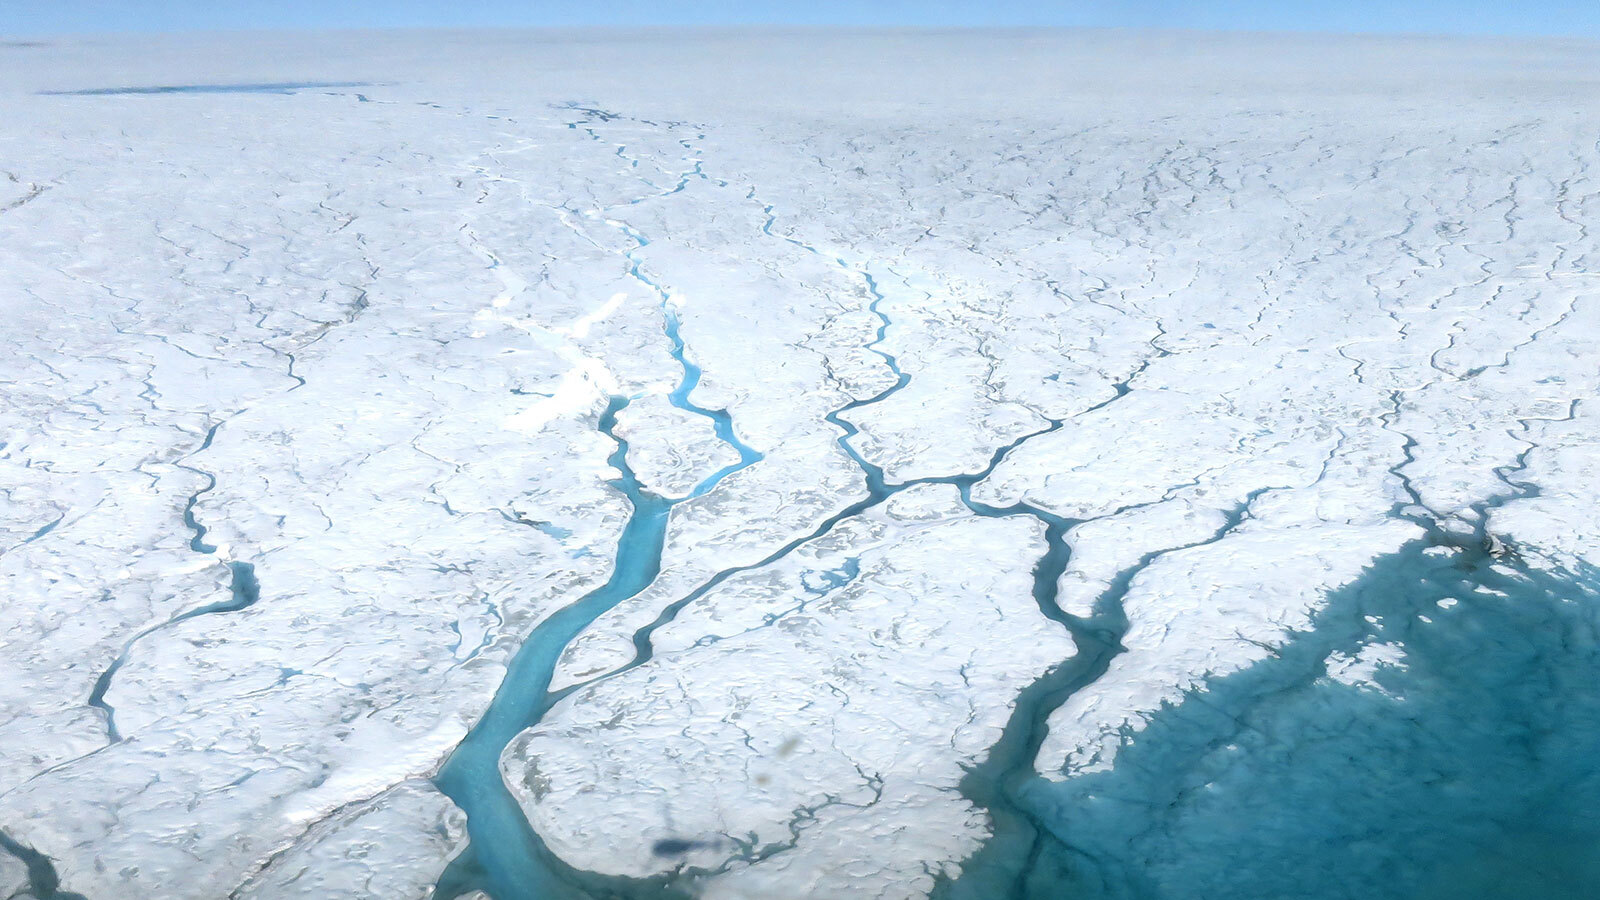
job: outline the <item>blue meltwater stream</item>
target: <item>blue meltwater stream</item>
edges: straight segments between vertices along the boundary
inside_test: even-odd
[[[504,748],[519,732],[536,724],[560,700],[589,682],[550,692],[553,671],[568,643],[601,614],[644,590],[659,573],[667,521],[674,502],[645,491],[627,463],[627,442],[615,436],[617,415],[630,401],[614,397],[599,420],[599,429],[618,443],[609,460],[622,475],[612,483],[634,506],[619,541],[613,573],[607,583],[541,622],[517,653],[487,713],[448,760],[435,782],[467,814],[470,846],[440,877],[435,900],[446,900],[483,889],[496,900],[563,900],[581,898],[689,897],[691,888],[673,874],[638,880],[576,870],[552,854],[532,828],[502,779],[498,761]],[[653,659],[652,634],[674,620],[678,613],[733,576],[768,565],[829,532],[839,524],[916,485],[942,484],[956,487],[964,504],[976,515],[994,518],[1028,516],[1044,524],[1045,548],[1033,571],[1033,596],[1041,614],[1071,633],[1080,651],[1023,694],[1006,735],[961,787],[964,794],[995,817],[998,868],[1015,868],[1012,847],[1030,847],[1041,833],[1016,806],[1012,789],[1030,768],[1049,711],[1072,691],[1097,677],[1118,651],[1125,625],[1119,597],[1138,570],[1161,554],[1151,554],[1119,579],[1089,618],[1069,615],[1056,604],[1057,583],[1071,555],[1064,536],[1075,522],[1026,503],[999,508],[973,500],[971,490],[1028,440],[1060,430],[1062,422],[1053,420],[997,449],[980,471],[889,483],[882,468],[864,457],[850,442],[860,431],[846,416],[850,412],[885,401],[911,383],[895,356],[881,349],[892,323],[883,306],[886,298],[872,274],[799,240],[773,232],[772,206],[766,205],[762,232],[820,257],[863,283],[878,326],[865,349],[880,357],[894,381],[873,395],[849,401],[823,417],[842,432],[835,441],[864,475],[866,495],[755,563],[723,570],[665,608],[655,620],[634,634],[635,658],[600,678],[616,677]],[[718,437],[739,452],[740,461],[704,479],[686,499],[700,496],[762,457],[737,439],[729,413],[696,406],[688,397],[700,380],[700,369],[687,360],[678,317],[667,292],[643,271],[637,253],[650,241],[626,223],[611,221],[637,244],[626,255],[630,274],[658,295],[671,351],[685,373],[669,397],[673,405],[710,419]],[[1208,540],[1219,540],[1244,520],[1259,490],[1228,515],[1224,527]],[[1116,385],[1107,405],[1126,395],[1142,367]]]
[[[1052,712],[1107,671],[1129,627],[1121,600],[1140,573],[1165,554],[1224,539],[1248,521],[1260,488],[1224,511],[1219,529],[1194,544],[1150,553],[1116,576],[1086,618],[1057,606],[1057,584],[1071,553],[1065,536],[1077,523],[1024,503],[998,508],[973,500],[970,491],[1025,441],[1062,428],[1057,420],[996,450],[982,471],[893,483],[849,443],[859,431],[846,415],[891,397],[911,381],[882,345],[891,324],[873,276],[773,229],[771,205],[762,232],[816,254],[864,281],[880,326],[866,349],[880,356],[895,381],[874,395],[846,403],[824,417],[841,432],[836,442],[863,473],[867,494],[756,563],[723,570],[667,607],[634,635],[635,659],[599,678],[615,677],[652,659],[652,636],[692,603],[736,574],[765,566],[914,484],[951,484],[974,515],[1029,516],[1044,524],[1045,547],[1033,570],[1033,595],[1041,614],[1071,633],[1078,652],[1020,690],[1002,734],[961,780],[960,791],[993,825],[984,847],[934,883],[934,900],[1592,900],[1600,895],[1600,680],[1600,574],[1530,566],[1483,530],[1464,536],[1409,514],[1427,536],[1375,562],[1357,582],[1333,592],[1309,630],[1292,634],[1266,659],[1240,671],[1206,679],[1126,735],[1111,769],[1049,780],[1034,770]],[[498,762],[506,745],[582,684],[551,692],[552,673],[568,644],[600,615],[643,591],[659,575],[668,519],[675,503],[703,495],[762,457],[738,439],[728,411],[706,409],[689,400],[702,374],[686,357],[678,315],[666,292],[642,270],[637,253],[649,240],[625,224],[611,222],[638,245],[626,253],[632,275],[659,295],[665,331],[684,376],[668,396],[673,405],[706,418],[740,460],[705,478],[682,500],[665,499],[643,489],[614,430],[629,398],[612,397],[597,426],[618,445],[609,460],[621,475],[611,483],[632,503],[608,581],[539,623],[518,651],[490,707],[440,771],[435,783],[467,814],[470,846],[440,877],[435,900],[483,890],[495,900],[586,900],[693,897],[693,870],[639,879],[575,870],[549,851],[502,780]],[[1332,678],[1339,665],[1378,646],[1392,659],[1358,680]],[[1501,472],[1512,492],[1478,511],[1537,492],[1506,477],[1527,462]],[[1114,402],[1129,393],[1143,366],[1115,386]],[[701,172],[698,161],[673,191]]]
[[[553,856],[527,822],[520,806],[504,785],[499,768],[500,753],[517,734],[536,723],[565,692],[551,693],[549,687],[559,658],[570,642],[603,613],[643,591],[659,573],[670,510],[678,503],[703,496],[729,476],[761,460],[763,455],[737,438],[730,413],[696,405],[688,396],[700,383],[702,369],[687,358],[679,318],[665,290],[644,272],[635,252],[650,241],[623,223],[614,223],[638,244],[628,255],[630,275],[660,296],[665,333],[684,375],[667,396],[671,405],[709,419],[717,438],[737,452],[739,460],[704,478],[684,498],[666,499],[645,489],[627,461],[629,443],[616,435],[617,417],[631,399],[614,395],[598,420],[598,429],[617,443],[608,461],[621,475],[609,483],[629,500],[633,510],[619,537],[612,573],[605,584],[552,614],[538,625],[516,653],[487,711],[449,758],[434,781],[467,815],[471,845],[442,875],[436,895],[451,898],[474,888],[486,890],[497,900],[578,896],[573,880],[577,875]]]
[[[620,537],[613,572],[605,584],[543,620],[517,651],[488,710],[451,756],[435,780],[440,789],[467,813],[471,844],[467,853],[458,858],[440,881],[438,895],[449,898],[474,887],[486,888],[496,900],[570,896],[572,889],[559,877],[550,853],[528,824],[520,807],[501,779],[498,760],[506,745],[522,730],[538,722],[553,702],[548,689],[558,659],[569,643],[599,615],[642,591],[658,575],[671,502],[645,491],[626,461],[628,443],[620,438],[609,462],[622,474],[612,483],[634,506]],[[614,437],[617,413],[628,405],[626,398],[613,398],[599,421],[599,430]]]
[[[634,510],[620,537],[613,574],[606,584],[551,616],[537,627],[517,653],[487,713],[448,760],[435,782],[467,815],[471,845],[442,875],[435,896],[444,900],[478,888],[498,900],[623,897],[687,897],[686,888],[669,876],[646,879],[613,877],[573,869],[552,854],[532,828],[502,780],[498,762],[505,746],[521,731],[536,724],[551,707],[583,684],[552,692],[548,690],[557,661],[569,643],[599,615],[644,590],[659,573],[669,511],[678,501],[663,499],[643,489],[627,462],[627,442],[615,436],[616,417],[629,400],[614,397],[597,425],[618,444],[609,460],[622,476],[611,483],[631,501]],[[757,563],[723,570],[663,610],[657,619],[634,634],[635,659],[602,677],[614,677],[648,662],[653,657],[652,635],[688,606],[734,575],[768,565],[899,492],[923,483],[953,485],[971,511],[986,517],[1032,516],[1045,524],[1046,551],[1034,571],[1034,595],[1042,614],[1073,632],[1081,644],[1114,647],[1117,615],[1080,619],[1062,612],[1055,602],[1056,583],[1069,558],[1064,537],[1072,522],[1022,502],[1002,509],[971,500],[971,488],[990,474],[1011,452],[1032,438],[1059,430],[1056,420],[996,450],[982,471],[888,483],[882,468],[863,457],[849,442],[860,430],[844,417],[849,412],[888,399],[911,382],[894,356],[880,349],[891,323],[882,306],[885,298],[872,275],[793,239],[783,238],[834,263],[863,282],[871,299],[867,307],[880,323],[866,349],[882,358],[894,381],[875,395],[850,401],[823,417],[842,432],[836,441],[865,476],[867,495],[824,520],[810,533],[785,544]],[[677,316],[665,292],[642,271],[635,252],[649,241],[630,227],[615,222],[638,246],[627,254],[632,275],[660,294],[666,332],[685,375],[668,397],[674,405],[711,419],[718,437],[740,452],[740,460],[702,481],[688,496],[700,497],[727,477],[762,458],[736,439],[728,412],[701,408],[688,399],[701,371],[686,359]],[[1129,391],[1124,382],[1116,386],[1116,398]]]

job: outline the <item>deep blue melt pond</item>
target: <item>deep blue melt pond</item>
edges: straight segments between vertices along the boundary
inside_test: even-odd
[[[1023,803],[1051,833],[1026,873],[1011,872],[1010,896],[1096,898],[1299,898],[1306,900],[1590,900],[1600,896],[1600,582],[1596,572],[1552,573],[1478,550],[1418,545],[1379,561],[1360,581],[1334,594],[1314,631],[1296,637],[1279,656],[1210,682],[1160,713],[1122,748],[1112,770],[1055,783],[1034,782],[1023,790]],[[1336,652],[1351,657],[1369,642],[1401,645],[1401,664],[1379,667],[1369,683],[1347,684],[1328,676],[1327,659]]]
[[[302,90],[361,87],[371,86],[369,82],[283,82],[270,83],[207,84],[115,87],[40,92],[45,95],[66,96],[143,95],[176,94],[233,94],[242,93],[287,94]]]

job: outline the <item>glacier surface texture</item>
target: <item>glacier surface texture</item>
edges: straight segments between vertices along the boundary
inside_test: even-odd
[[[0,897],[35,898],[498,900],[908,898],[1559,900],[1600,896],[1600,45],[1590,43],[1074,32],[575,31],[89,38],[0,43]]]

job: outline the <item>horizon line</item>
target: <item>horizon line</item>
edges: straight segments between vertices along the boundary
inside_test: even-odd
[[[432,32],[446,33],[553,32],[819,32],[823,31],[868,33],[897,32],[1107,32],[1134,34],[1275,36],[1282,37],[1392,38],[1459,40],[1568,41],[1576,43],[1600,43],[1600,32],[1491,31],[1487,30],[1429,31],[1398,28],[1359,30],[1321,27],[1165,26],[1043,23],[839,23],[754,21],[721,23],[680,22],[524,24],[407,24],[307,26],[135,28],[127,29],[0,32],[0,47],[42,47],[51,40],[178,37],[182,36],[315,35]]]

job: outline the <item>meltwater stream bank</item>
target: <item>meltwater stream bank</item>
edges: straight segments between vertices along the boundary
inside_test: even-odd
[[[812,898],[1582,898],[1599,892],[1595,707],[1600,363],[1600,108],[1592,82],[1600,48],[1585,42],[1110,32],[449,32],[64,39],[0,44],[0,391],[0,563],[10,599],[0,607],[0,895],[22,897],[808,900]]]

